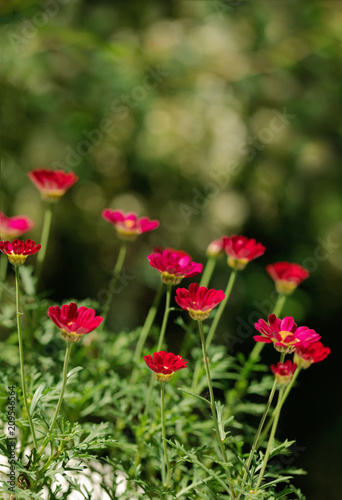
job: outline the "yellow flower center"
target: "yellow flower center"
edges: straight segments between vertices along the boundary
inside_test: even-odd
[[[292,332],[286,331],[280,331],[279,334],[281,338],[281,341],[287,345],[293,345],[299,342],[299,340],[294,336]],[[292,339],[288,341],[285,342],[285,340],[289,335],[292,336]]]
[[[124,221],[124,225],[128,228],[132,228],[135,224],[135,221],[134,221],[130,219]]]

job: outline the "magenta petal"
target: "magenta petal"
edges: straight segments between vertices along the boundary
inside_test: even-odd
[[[272,343],[272,340],[266,337],[260,336],[253,336],[253,339],[257,342],[268,343]]]

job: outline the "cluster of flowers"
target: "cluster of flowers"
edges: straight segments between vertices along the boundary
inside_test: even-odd
[[[294,354],[293,363],[290,359],[284,363],[280,363],[270,366],[278,382],[285,385],[289,383],[297,367],[307,369],[314,363],[324,360],[330,353],[330,348],[324,346],[320,340],[320,335],[313,330],[305,326],[299,328],[292,317],[286,317],[282,320],[271,314],[268,318],[268,322],[262,319],[255,323],[255,328],[261,335],[254,336],[255,341],[265,343],[272,343],[277,351],[287,354]]]
[[[294,353],[294,364],[290,360],[271,367],[280,383],[288,382],[297,365],[306,369],[313,363],[323,360],[331,351],[320,342],[320,337],[315,331],[304,326],[298,328],[292,317],[287,317],[282,320],[271,314],[267,322],[261,318],[254,326],[262,334],[254,337],[257,342],[272,343],[277,350],[287,354]],[[204,268],[202,264],[194,262],[189,254],[181,250],[156,248],[148,258],[149,264],[158,271],[163,282],[169,285],[178,285],[182,280],[200,274]],[[91,332],[103,321],[103,317],[97,316],[92,308],[79,307],[74,303],[60,307],[56,306],[49,308],[49,316],[60,329],[65,340],[73,342],[79,341],[83,335]],[[264,254],[266,248],[254,239],[239,235],[225,236],[210,243],[206,252],[209,258],[216,258],[225,253],[227,257],[227,264],[235,271],[243,270],[249,262]],[[211,310],[225,299],[224,291],[211,289],[192,283],[188,289],[177,288],[175,300],[180,307],[188,312],[192,319],[203,321],[209,316]],[[75,173],[42,169],[30,171],[27,175],[40,192],[43,200],[55,203],[78,179]],[[144,217],[138,218],[134,212],[126,213],[108,208],[102,211],[102,217],[114,227],[119,238],[125,241],[133,241],[140,235],[159,227],[159,221]],[[286,295],[291,294],[301,282],[309,276],[309,272],[298,264],[286,262],[278,262],[265,267],[274,282],[278,293]],[[186,367],[186,361],[172,353],[161,351],[144,357],[148,366],[155,372],[159,381],[169,380],[174,372]],[[8,255],[9,262],[15,266],[22,265],[28,256],[38,252],[42,246],[29,239],[25,241],[16,239],[12,241],[0,241],[0,251]],[[1,236],[6,238],[17,237],[32,229],[34,224],[27,216],[7,217],[0,212]]]

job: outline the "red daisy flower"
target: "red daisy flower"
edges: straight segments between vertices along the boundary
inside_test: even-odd
[[[303,281],[308,278],[309,272],[301,266],[295,263],[283,262],[278,262],[266,266],[266,270],[270,276],[275,282],[276,289],[278,293],[284,294],[288,295],[292,293],[297,287]]]
[[[178,305],[183,309],[188,311],[191,318],[195,320],[204,320],[208,318],[211,310],[219,304],[225,297],[225,293],[221,290],[209,289],[205,287],[201,287],[196,283],[191,283],[188,290],[184,288],[178,288],[176,291],[176,295],[175,299]]]
[[[182,278],[194,276],[201,273],[203,269],[203,265],[199,263],[194,262],[190,256],[182,251],[172,250],[174,249],[168,250],[167,249],[160,252],[155,252],[147,257],[151,266],[158,270],[161,275],[161,279],[164,283],[173,285],[181,283]]]
[[[79,178],[72,172],[66,172],[62,170],[37,169],[30,171],[27,175],[40,192],[43,199],[50,202],[56,202]]]
[[[294,373],[297,367],[297,365],[292,363],[291,360],[288,360],[284,363],[279,362],[277,365],[271,365],[271,369],[274,374],[275,378],[279,384],[283,385],[287,385],[290,383]]]
[[[144,356],[144,360],[147,365],[154,373],[156,380],[163,383],[170,380],[172,377],[174,372],[187,367],[187,361],[184,361],[180,355],[176,355],[172,353],[168,353],[164,351],[161,351],[153,353],[153,357],[149,355]]]
[[[223,238],[213,240],[208,246],[206,251],[206,255],[209,257],[213,257],[217,258],[221,256],[223,254],[224,250],[225,241],[228,237],[226,236],[221,237]]]
[[[175,253],[182,257],[182,256],[186,256],[190,258],[192,261],[192,258],[190,254],[182,250],[178,250],[171,247],[164,247],[156,246],[158,247],[153,247],[153,252],[156,253],[161,253],[165,250],[166,250],[171,253]]]
[[[4,213],[0,212],[0,237],[5,240],[16,238],[22,235],[30,230],[34,227],[34,222],[28,217],[23,215],[19,216],[7,217]]]
[[[138,218],[136,214],[132,212],[125,213],[120,210],[113,210],[108,208],[103,210],[102,215],[103,218],[114,226],[117,232],[118,237],[124,240],[129,241],[135,240],[137,236],[143,233],[153,230],[159,226],[159,220],[151,220],[147,217]]]
[[[306,369],[311,366],[311,364],[319,362],[323,360],[330,354],[331,350],[329,347],[326,347],[319,341],[312,343],[309,346],[296,348],[294,355],[294,362],[302,368]]]
[[[42,245],[37,244],[33,241],[29,239],[25,241],[16,239],[12,243],[9,241],[0,241],[0,251],[8,256],[9,262],[15,266],[19,266],[25,263],[27,256],[37,253],[40,249]]]
[[[255,239],[249,239],[244,236],[232,235],[234,236],[228,237],[224,236],[223,238],[224,250],[228,257],[227,263],[230,267],[236,270],[240,270],[244,269],[249,262],[262,255],[263,255],[266,249],[261,243],[257,243]]]
[[[83,335],[91,332],[98,327],[103,320],[103,318],[99,316],[95,316],[95,310],[83,306],[78,308],[76,303],[71,303],[68,305],[64,305],[60,308],[59,306],[51,306],[48,310],[48,314],[51,320],[55,323],[57,327],[61,329],[61,336],[66,340],[72,342],[76,342],[80,341]]]
[[[278,319],[273,313],[268,316],[268,324],[265,320],[261,319],[253,326],[263,335],[253,337],[256,342],[273,343],[276,350],[288,354],[294,352],[295,349],[308,346],[312,343],[317,341],[321,338],[319,334],[305,326],[297,327],[297,326],[292,317],[286,317],[282,320]]]

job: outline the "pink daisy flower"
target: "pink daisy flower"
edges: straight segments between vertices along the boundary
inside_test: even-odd
[[[217,306],[225,297],[225,293],[221,290],[209,289],[205,287],[201,287],[196,283],[191,283],[188,290],[184,288],[178,288],[176,291],[176,295],[175,299],[178,305],[183,309],[188,311],[191,318],[195,320],[204,320],[208,318],[211,310]]]
[[[102,216],[105,220],[113,225],[117,232],[118,237],[124,240],[129,241],[135,240],[137,236],[143,233],[153,230],[159,226],[159,220],[151,220],[147,217],[138,218],[136,214],[132,212],[125,213],[120,210],[113,210],[108,208],[103,210]]]
[[[28,256],[36,253],[40,250],[41,246],[40,244],[37,244],[33,241],[29,239],[25,241],[16,239],[12,243],[9,241],[0,241],[0,251],[8,256],[9,262],[15,266],[19,266],[25,263]]]
[[[285,317],[282,321],[273,314],[268,315],[268,322],[262,319],[261,319],[253,326],[262,334],[253,337],[256,342],[272,343],[277,351],[286,353],[288,354],[294,352],[295,349],[308,346],[312,343],[317,341],[321,338],[319,334],[305,326],[297,327],[297,326],[292,317]]]
[[[6,240],[17,238],[22,235],[31,230],[34,226],[34,222],[28,217],[23,215],[10,217],[7,217],[4,213],[0,212],[0,235],[1,239]]]
[[[315,363],[320,362],[326,358],[330,354],[331,350],[329,347],[326,347],[319,341],[312,343],[306,347],[300,347],[296,348],[294,355],[294,362],[302,368],[306,369],[311,366],[311,364]]]
[[[288,385],[291,381],[294,373],[298,365],[294,364],[293,364],[291,360],[288,360],[284,363],[279,362],[277,365],[271,365],[271,369],[278,383],[282,385]]]
[[[297,287],[303,281],[308,278],[309,272],[301,266],[295,263],[283,262],[278,262],[266,266],[266,271],[275,282],[276,289],[278,293],[284,294],[288,295],[292,293]]]
[[[175,372],[179,370],[187,367],[187,361],[184,361],[180,355],[176,355],[172,353],[168,353],[164,351],[161,351],[153,353],[153,357],[149,355],[144,356],[144,360],[147,365],[154,373],[156,380],[163,383],[170,380]]]
[[[244,269],[249,262],[264,254],[266,249],[261,243],[257,243],[255,239],[250,239],[244,236],[232,235],[234,236],[228,237],[224,236],[223,238],[224,250],[228,257],[227,262],[230,267],[236,270],[240,270]]]
[[[51,202],[57,202],[63,194],[79,179],[73,172],[66,172],[62,170],[42,169],[36,169],[31,171],[27,175],[40,192],[43,200]]]
[[[153,267],[161,274],[161,279],[164,283],[174,285],[180,283],[183,278],[194,276],[201,273],[203,269],[203,265],[199,263],[194,262],[190,256],[184,252],[171,249],[172,250],[164,250],[161,252],[155,252],[147,257],[150,264]]]
[[[64,305],[60,308],[59,306],[51,306],[48,310],[48,314],[51,319],[61,331],[61,336],[66,340],[72,342],[79,342],[83,335],[91,332],[97,328],[103,320],[103,318],[99,316],[95,316],[95,310],[83,306],[78,308],[76,303],[71,303],[68,305]]]

